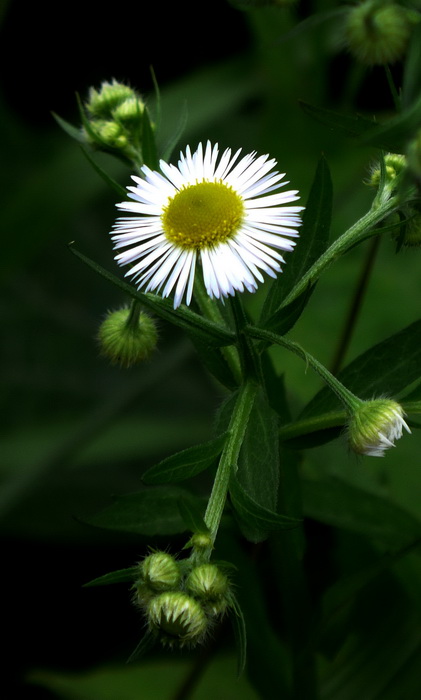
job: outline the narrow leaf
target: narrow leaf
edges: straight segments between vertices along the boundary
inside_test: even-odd
[[[132,285],[128,284],[105,269],[76,249],[72,241],[69,245],[70,251],[83,262],[101,276],[115,285],[129,296],[139,301],[145,307],[151,310],[158,316],[182,328],[214,346],[228,345],[233,343],[235,339],[234,334],[221,326],[202,317],[184,306],[175,310],[169,300],[154,294],[138,292]]]
[[[301,522],[301,520],[283,515],[277,513],[257,503],[254,499],[250,497],[234,475],[231,479],[229,490],[232,504],[236,512],[244,522],[255,528],[256,533],[255,538],[251,540],[257,542],[265,539],[269,531],[283,529],[291,529],[297,527]]]
[[[145,483],[150,484],[159,484],[169,482],[176,482],[189,478],[198,474],[212,465],[221,453],[229,433],[225,433],[209,441],[201,444],[184,450],[163,460],[146,471],[142,478]]]
[[[109,186],[116,191],[119,196],[125,199],[127,198],[127,192],[125,188],[118,183],[105,172],[95,161],[86,149],[86,148],[81,147],[82,152],[90,164],[97,173],[106,183]]]
[[[358,138],[367,132],[378,127],[375,122],[359,115],[353,116],[342,114],[323,108],[309,104],[303,101],[299,101],[300,106],[304,112],[313,118],[345,136],[353,138]]]
[[[208,533],[209,531],[203,518],[204,508],[199,508],[197,503],[191,500],[186,500],[183,496],[178,502],[179,511],[187,530],[193,533]]]
[[[238,601],[234,597],[232,605],[232,609],[233,611],[230,617],[233,627],[236,642],[237,656],[237,673],[238,677],[241,676],[245,669],[247,657],[247,633],[244,616]]]
[[[405,62],[402,89],[402,107],[405,109],[410,107],[418,96],[421,83],[421,22],[412,28],[411,39]]]
[[[86,583],[83,587],[89,587],[106,585],[125,582],[132,582],[136,577],[138,573],[138,567],[131,567],[125,569],[117,570],[106,574],[96,578]]]
[[[303,216],[303,222],[299,232],[297,244],[282,274],[273,282],[263,308],[262,315],[262,320],[264,327],[275,331],[277,327],[282,327],[282,322],[287,318],[294,323],[305,306],[315,286],[309,288],[299,302],[289,309],[288,316],[281,316],[280,309],[284,300],[296,283],[305,273],[327,248],[329,237],[332,203],[332,183],[329,168],[323,156],[318,164]]]
[[[406,547],[421,537],[421,523],[407,512],[392,502],[378,495],[366,491],[336,478],[330,477],[316,480],[303,479],[303,503],[304,511],[307,516],[326,524],[368,536],[384,546],[397,548]]]
[[[374,146],[397,153],[405,153],[408,141],[411,137],[421,125],[421,94],[414,103],[394,118],[384,124],[365,132],[361,139],[361,143]]]
[[[86,139],[81,129],[74,126],[62,118],[58,115],[53,112],[51,114],[60,127],[72,138],[81,143],[86,143]]]
[[[187,124],[188,118],[188,111],[186,102],[184,102],[179,118],[178,123],[175,129],[165,147],[163,151],[163,159],[168,162],[171,158],[174,149],[180,140],[185,130]]]
[[[83,520],[93,526],[111,530],[151,536],[162,535],[170,535],[187,531],[185,523],[180,513],[179,506],[180,498],[198,503],[198,499],[184,489],[167,486],[124,495],[117,498],[113,504],[96,515]]]

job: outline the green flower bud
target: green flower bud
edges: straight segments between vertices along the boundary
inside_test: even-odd
[[[169,554],[165,552],[155,552],[146,557],[140,564],[140,570],[142,578],[147,585],[156,592],[171,590],[179,586],[181,576],[179,566],[176,560]]]
[[[203,641],[209,626],[209,621],[200,603],[193,598],[179,591],[171,591],[159,595],[152,599],[147,610],[149,628],[159,635],[161,642],[170,646],[194,645]]]
[[[348,425],[348,438],[351,449],[357,453],[363,455],[381,457],[387,449],[394,446],[394,441],[402,437],[403,428],[411,432],[403,417],[404,413],[402,407],[397,402],[387,399],[377,399],[363,402],[354,410]]]
[[[89,114],[96,118],[105,119],[109,118],[113,110],[126,100],[132,98],[136,98],[136,93],[132,88],[113,79],[111,83],[107,82],[102,82],[99,92],[92,87],[90,88],[88,100],[86,104],[86,108]]]
[[[99,147],[103,146],[124,151],[128,145],[128,138],[121,125],[113,121],[99,120],[95,120],[90,123],[91,132],[85,131],[86,140],[93,146]]]
[[[226,575],[214,564],[208,563],[197,566],[193,569],[186,580],[186,587],[187,591],[200,600],[207,610],[213,615],[219,615],[224,613],[228,606],[229,600],[230,583]]]
[[[144,104],[138,97],[131,97],[120,104],[113,110],[112,115],[115,121],[128,127],[139,124],[144,110]]]
[[[368,65],[384,65],[398,61],[404,56],[409,40],[412,28],[414,13],[410,13],[403,7],[387,0],[366,0],[360,4],[350,9],[347,15],[345,27],[345,35],[347,46],[356,59]]]
[[[386,184],[392,185],[393,189],[396,185],[397,178],[403,173],[407,166],[407,162],[405,156],[399,154],[387,153],[384,157],[385,172],[386,178]],[[371,186],[378,186],[380,182],[381,174],[380,164],[377,164],[372,167],[369,179],[367,183]]]
[[[213,542],[212,538],[209,534],[205,533],[195,533],[190,539],[187,543],[184,548],[192,548],[197,550],[202,551],[209,549],[213,549]]]
[[[144,313],[140,312],[136,304],[131,309],[126,307],[109,313],[101,325],[98,333],[98,337],[102,354],[110,359],[112,363],[127,368],[148,358],[156,347],[157,341],[157,331],[154,321]]]

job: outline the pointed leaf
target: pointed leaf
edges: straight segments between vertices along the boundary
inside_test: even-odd
[[[72,241],[69,245],[70,251],[83,262],[101,276],[115,285],[129,296],[139,301],[146,308],[150,309],[158,316],[184,329],[190,333],[194,334],[202,340],[216,346],[232,344],[236,338],[234,334],[221,326],[206,319],[184,306],[174,310],[172,303],[168,300],[154,294],[138,292],[132,285],[126,283],[102,267],[75,248]]]
[[[301,520],[283,515],[279,514],[274,511],[262,506],[250,497],[234,475],[231,479],[229,489],[232,505],[236,513],[239,517],[242,525],[247,528],[248,538],[250,541],[257,542],[264,540],[270,531],[282,529],[291,529],[299,526]]]
[[[83,520],[93,526],[111,530],[151,536],[162,535],[168,535],[185,532],[187,528],[179,510],[179,500],[183,497],[187,502],[200,503],[198,499],[187,491],[180,488],[167,486],[124,495],[117,498],[113,504],[94,516]]]
[[[387,547],[399,548],[408,546],[421,537],[421,523],[410,514],[394,503],[380,496],[363,490],[337,478],[330,477],[316,480],[310,479],[303,479],[302,485],[303,491],[303,505],[305,514],[309,517],[329,525],[365,535]]]
[[[222,451],[229,433],[225,433],[209,441],[193,447],[184,450],[172,456],[165,459],[145,472],[142,478],[145,483],[150,484],[157,484],[180,481],[196,475],[212,465],[222,452]]]
[[[199,508],[197,503],[191,500],[187,500],[181,497],[178,502],[179,511],[187,530],[193,533],[207,534],[209,531],[203,518],[204,507]]]
[[[60,127],[72,138],[81,143],[86,143],[86,139],[81,129],[74,126],[62,118],[58,115],[53,112],[51,114]]]
[[[286,297],[297,282],[327,248],[329,237],[332,203],[332,185],[330,173],[326,160],[323,156],[318,164],[303,216],[303,222],[299,232],[297,244],[282,274],[273,283],[263,307],[262,320],[264,327],[281,333],[276,327],[282,327],[282,322],[292,314],[293,323],[298,319],[297,313],[303,310],[314,288],[314,285],[306,291],[306,295],[301,296],[301,301],[290,307],[287,317],[283,316],[280,310]]]
[[[359,115],[353,116],[346,114],[342,114],[323,108],[309,104],[303,101],[299,101],[300,106],[304,112],[313,118],[345,136],[353,138],[357,138],[361,136],[372,129],[378,127],[375,122]]]
[[[179,118],[178,123],[168,142],[163,150],[162,159],[168,162],[171,158],[174,149],[180,140],[185,130],[187,124],[188,118],[188,111],[186,102],[184,102]]]
[[[247,658],[247,632],[243,613],[238,602],[234,597],[232,605],[232,612],[230,617],[233,627],[236,642],[237,654],[237,672],[238,678],[244,672]]]
[[[94,160],[86,149],[87,148],[81,148],[82,152],[90,164],[97,173],[106,183],[109,186],[116,191],[118,195],[124,199],[128,198],[127,197],[127,192],[125,188],[118,183],[105,172]]]
[[[418,24],[412,28],[411,39],[405,62],[402,89],[402,107],[405,109],[411,106],[418,96],[421,83],[421,23]]]
[[[84,587],[89,587],[106,585],[125,582],[131,582],[135,579],[138,574],[138,567],[131,567],[129,568],[123,569],[110,572],[94,579],[84,584]]]

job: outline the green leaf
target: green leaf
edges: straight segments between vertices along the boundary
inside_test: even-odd
[[[221,453],[229,433],[225,433],[209,441],[193,447],[184,450],[163,460],[149,469],[144,473],[142,478],[145,483],[150,484],[159,484],[180,481],[196,475],[209,467],[214,463]]]
[[[109,186],[116,191],[119,196],[125,199],[127,198],[127,193],[126,189],[117,182],[104,171],[95,161],[86,149],[87,148],[81,148],[82,152],[88,161],[95,171],[104,181]]]
[[[81,129],[74,126],[62,118],[58,115],[53,112],[51,114],[60,127],[72,138],[81,143],[86,143],[86,139]]]
[[[256,502],[245,490],[238,481],[234,474],[230,481],[230,486],[229,491],[233,507],[237,515],[240,517],[242,528],[247,531],[247,536],[250,541],[257,542],[264,540],[270,531],[275,530],[291,529],[300,526],[301,520],[282,515],[263,506]]]
[[[168,163],[172,155],[174,149],[180,140],[185,130],[187,124],[188,118],[188,111],[186,101],[181,110],[178,123],[171,136],[164,148],[162,158]]]
[[[220,348],[213,347],[190,334],[190,338],[201,361],[205,368],[224,386],[232,391],[237,388],[238,384],[228,363],[225,358],[223,353]]]
[[[232,611],[230,617],[233,627],[236,642],[237,652],[237,669],[238,677],[241,676],[245,669],[247,657],[247,633],[244,616],[240,606],[236,598],[234,596],[232,603]]]
[[[84,518],[83,521],[93,526],[111,530],[150,536],[163,535],[170,535],[185,532],[187,527],[180,513],[179,502],[182,497],[188,503],[199,503],[198,499],[186,490],[176,487],[167,486],[154,489],[146,490],[121,496],[116,499],[114,503],[96,515],[89,518]]]
[[[323,156],[318,164],[303,216],[303,221],[296,247],[283,272],[272,285],[263,307],[262,320],[264,327],[282,334],[280,328],[289,330],[295,322],[304,308],[314,288],[314,284],[292,305],[281,310],[283,301],[296,283],[327,248],[329,237],[332,203],[332,185],[330,173],[326,160]]]
[[[150,309],[158,316],[180,327],[204,341],[216,346],[232,344],[235,339],[234,334],[221,326],[206,319],[184,306],[174,310],[172,303],[168,300],[154,294],[138,292],[132,285],[126,283],[77,250],[72,241],[69,245],[70,251],[98,274],[112,283],[128,295],[137,300],[146,308]]]
[[[359,115],[353,116],[346,114],[342,114],[323,108],[311,105],[303,101],[299,101],[299,105],[305,113],[313,118],[345,136],[353,138],[358,138],[367,132],[378,127],[375,122]],[[384,150],[390,150],[386,146]]]
[[[125,569],[117,570],[106,574],[96,578],[84,584],[84,587],[89,587],[106,585],[125,582],[131,582],[135,579],[138,574],[138,567],[131,567]]]
[[[197,533],[204,534],[209,532],[203,517],[205,508],[202,502],[200,505],[192,500],[187,500],[181,497],[178,502],[179,511],[187,530],[195,534]]]
[[[300,295],[285,306],[280,306],[276,312],[263,324],[264,329],[276,333],[280,335],[284,335],[291,330],[300,317],[306,306],[315,288],[315,284],[309,286]]]
[[[421,125],[421,94],[414,103],[396,117],[364,134],[360,141],[364,144],[375,146],[396,153],[405,153],[408,142]]]
[[[382,395],[395,396],[421,376],[421,319],[408,326],[399,332],[374,346],[350,363],[344,370],[339,373],[338,378],[344,385],[361,398],[368,399]],[[300,420],[337,410],[340,406],[340,402],[328,387],[319,391],[316,395],[307,405],[299,416]]]
[[[368,536],[384,547],[397,549],[408,546],[421,537],[421,523],[400,507],[392,502],[378,495],[363,490],[337,478],[329,477],[321,480],[303,479],[302,486],[304,512],[306,516],[326,524]]]
[[[244,492],[250,497],[252,501],[271,511],[276,513],[279,477],[279,460],[278,443],[279,419],[277,413],[272,410],[262,390],[256,397],[250,414],[239,457],[236,479]],[[240,518],[240,524],[243,534],[252,541],[260,541],[266,538],[268,531],[266,527],[260,527],[244,518]]]
[[[402,107],[405,109],[410,107],[418,96],[421,83],[421,23],[418,24],[412,28],[411,39],[405,62],[402,89]]]

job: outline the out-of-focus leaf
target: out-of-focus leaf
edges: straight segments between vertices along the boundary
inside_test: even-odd
[[[383,395],[395,396],[420,377],[421,373],[421,321],[416,321],[399,332],[374,346],[350,363],[344,370],[339,373],[338,378],[344,385],[361,398],[368,399]],[[307,405],[299,416],[300,420],[337,410],[340,406],[340,402],[328,387],[319,391],[316,395]]]
[[[358,138],[367,132],[379,126],[373,121],[359,115],[353,116],[346,114],[342,114],[320,107],[309,104],[303,101],[299,101],[302,110],[308,115],[332,129],[337,131],[345,136],[353,138]],[[386,145],[384,150],[390,150]]]
[[[110,572],[94,579],[84,584],[84,587],[89,587],[107,585],[118,583],[127,582],[131,582],[135,579],[138,574],[138,567],[131,567],[129,568],[123,569]]]
[[[52,116],[62,129],[72,138],[81,143],[86,143],[86,139],[81,129],[74,126],[62,118],[58,115],[52,111]]]
[[[162,535],[169,535],[184,532],[188,529],[179,511],[179,501],[182,497],[187,503],[191,501],[197,503],[197,499],[188,491],[176,487],[166,486],[124,495],[117,498],[114,503],[99,513],[91,517],[82,520],[95,527],[117,531],[151,536]]]
[[[405,110],[401,112],[398,116],[370,131],[367,131],[362,137],[361,142],[365,144],[374,146],[391,151],[397,153],[405,153],[408,141],[411,137],[421,125],[421,95],[417,100]]]
[[[180,481],[196,475],[211,466],[221,453],[227,438],[227,433],[225,433],[205,443],[189,448],[167,458],[147,470],[142,477],[144,482],[148,484],[157,484]]]
[[[238,481],[235,475],[230,480],[230,487],[229,491],[233,507],[240,520],[240,524],[246,535],[250,541],[257,542],[265,540],[271,530],[290,529],[300,526],[301,520],[283,515],[269,509],[261,505],[251,498]]]
[[[282,303],[295,284],[326,249],[329,237],[332,202],[332,185],[330,173],[326,160],[323,156],[319,161],[306,206],[303,215],[303,222],[299,232],[299,238],[296,246],[283,272],[273,283],[263,307],[261,322],[265,328],[282,334],[289,330],[298,318],[314,289],[314,285],[295,301],[300,303],[291,306],[286,316],[287,307],[281,311]],[[291,316],[289,326],[284,323]]]
[[[404,66],[404,72],[401,98],[404,110],[409,107],[419,95],[419,90],[421,83],[421,23],[419,23],[412,28],[410,44],[408,49]]]
[[[247,632],[243,613],[237,600],[234,597],[233,606],[233,611],[231,615],[231,620],[233,627],[236,641],[237,651],[237,666],[238,678],[244,672],[247,658]]]
[[[105,666],[85,672],[72,674],[46,670],[33,671],[28,678],[29,683],[48,689],[63,700],[173,700],[178,689],[182,687],[186,678],[191,674],[193,661],[177,657],[176,659],[144,662],[140,665]],[[221,697],[231,700],[258,700],[258,696],[251,687],[244,676],[240,679],[236,678],[235,658],[232,654],[214,658],[204,671],[190,696],[192,700],[208,700],[212,697]],[[221,679],[223,679],[223,696],[221,696]]]
[[[396,549],[408,546],[421,537],[421,522],[393,502],[336,478],[331,477],[317,480],[309,479],[303,479],[302,486],[304,514],[309,517],[329,525],[365,535],[376,541],[384,547]]]
[[[108,174],[104,169],[99,166],[86,149],[87,148],[81,148],[82,152],[90,164],[95,171],[104,181],[108,186],[114,189],[117,194],[124,199],[127,198],[127,190],[123,187]]]

